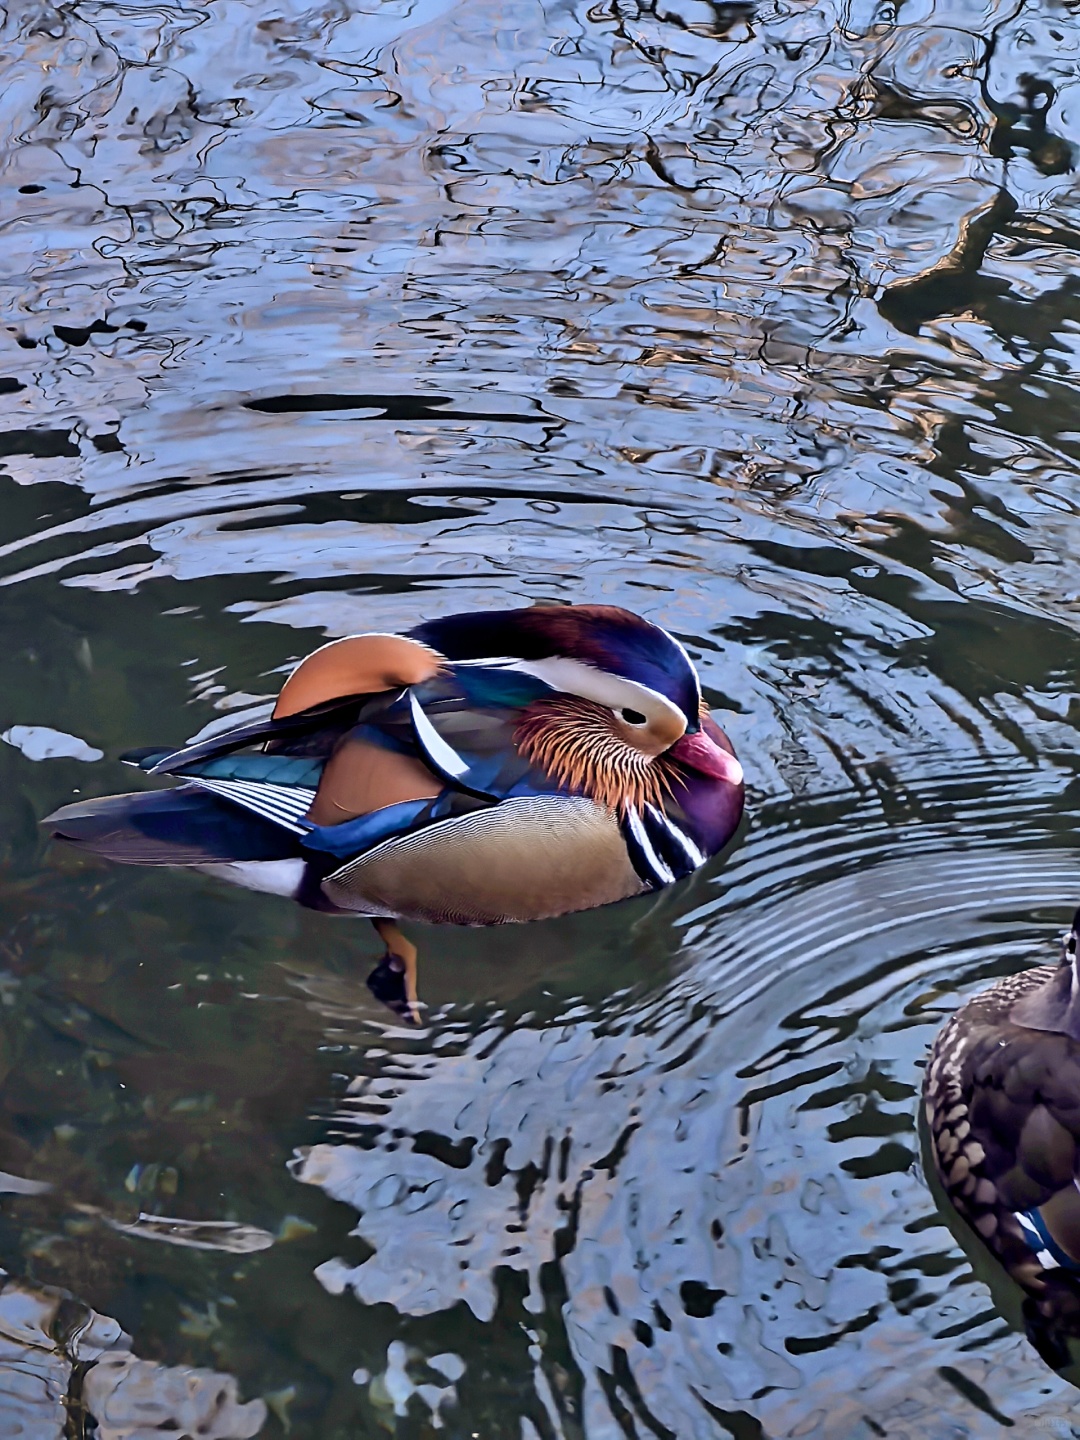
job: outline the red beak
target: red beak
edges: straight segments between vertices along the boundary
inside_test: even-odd
[[[696,733],[683,735],[667,752],[669,756],[697,772],[713,779],[724,781],[735,787],[741,787],[743,783],[743,769],[736,757],[708,734],[704,727]],[[719,737],[726,741],[726,736],[713,724],[709,728],[714,729]]]

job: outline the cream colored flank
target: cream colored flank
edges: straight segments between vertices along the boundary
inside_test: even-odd
[[[615,814],[583,797],[549,796],[505,800],[497,806],[460,818],[436,823],[406,837],[388,840],[332,874],[322,883],[329,900],[344,909],[386,913],[426,922],[483,925],[536,920],[600,906],[640,893],[645,887],[632,867]]]

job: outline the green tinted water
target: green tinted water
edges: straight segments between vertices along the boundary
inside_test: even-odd
[[[104,755],[31,760],[42,731],[0,748],[0,1170],[51,1189],[0,1195],[0,1264],[34,1294],[57,1285],[76,1298],[48,1330],[95,1311],[126,1329],[161,1433],[184,1433],[172,1387],[196,1369],[234,1377],[243,1400],[268,1397],[263,1435],[523,1437],[942,1437],[1068,1432],[1075,1400],[994,1308],[923,1184],[915,1119],[924,1050],[945,1014],[989,977],[1040,959],[1077,901],[1078,452],[1074,20],[1062,7],[789,5],[511,3],[118,5],[12,6],[3,30],[0,453],[0,726],[52,727]],[[42,845],[37,820],[72,797],[132,788],[124,748],[177,741],[275,691],[289,662],[330,635],[403,626],[437,612],[542,600],[629,604],[683,637],[747,768],[751,817],[732,855],[661,898],[515,931],[417,930],[430,1026],[403,1033],[363,983],[378,951],[368,930],[185,874],[115,869]],[[0,1356],[0,1433],[54,1435],[87,1422],[73,1340],[44,1379],[50,1342],[19,1332]],[[246,1436],[259,1419],[203,1374],[203,1434]],[[139,1213],[248,1227],[154,1238]],[[100,1433],[122,1435],[131,1413],[117,1397]]]

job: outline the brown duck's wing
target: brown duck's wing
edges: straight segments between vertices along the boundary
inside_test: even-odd
[[[993,1186],[999,1206],[1021,1217],[1029,1216],[1032,1228],[1042,1228],[1067,1259],[1080,1263],[1080,1194],[1075,1183],[1080,1176],[1080,1045],[1066,1035],[1008,1025],[984,1037],[970,1050],[963,1068],[963,1087],[969,1096],[970,1140],[982,1148],[981,1176]],[[1032,1243],[1034,1237],[1025,1225],[1026,1238]]]
[[[1080,1192],[1073,1183],[1058,1192],[1038,1208],[1047,1232],[1061,1251],[1080,1269]]]

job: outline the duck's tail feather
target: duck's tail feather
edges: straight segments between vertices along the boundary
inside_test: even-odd
[[[296,836],[271,822],[220,799],[203,789],[188,788],[118,795],[79,802],[62,807],[41,822],[50,826],[54,837],[115,862],[148,865],[199,865],[211,863],[284,859],[297,854]]]

